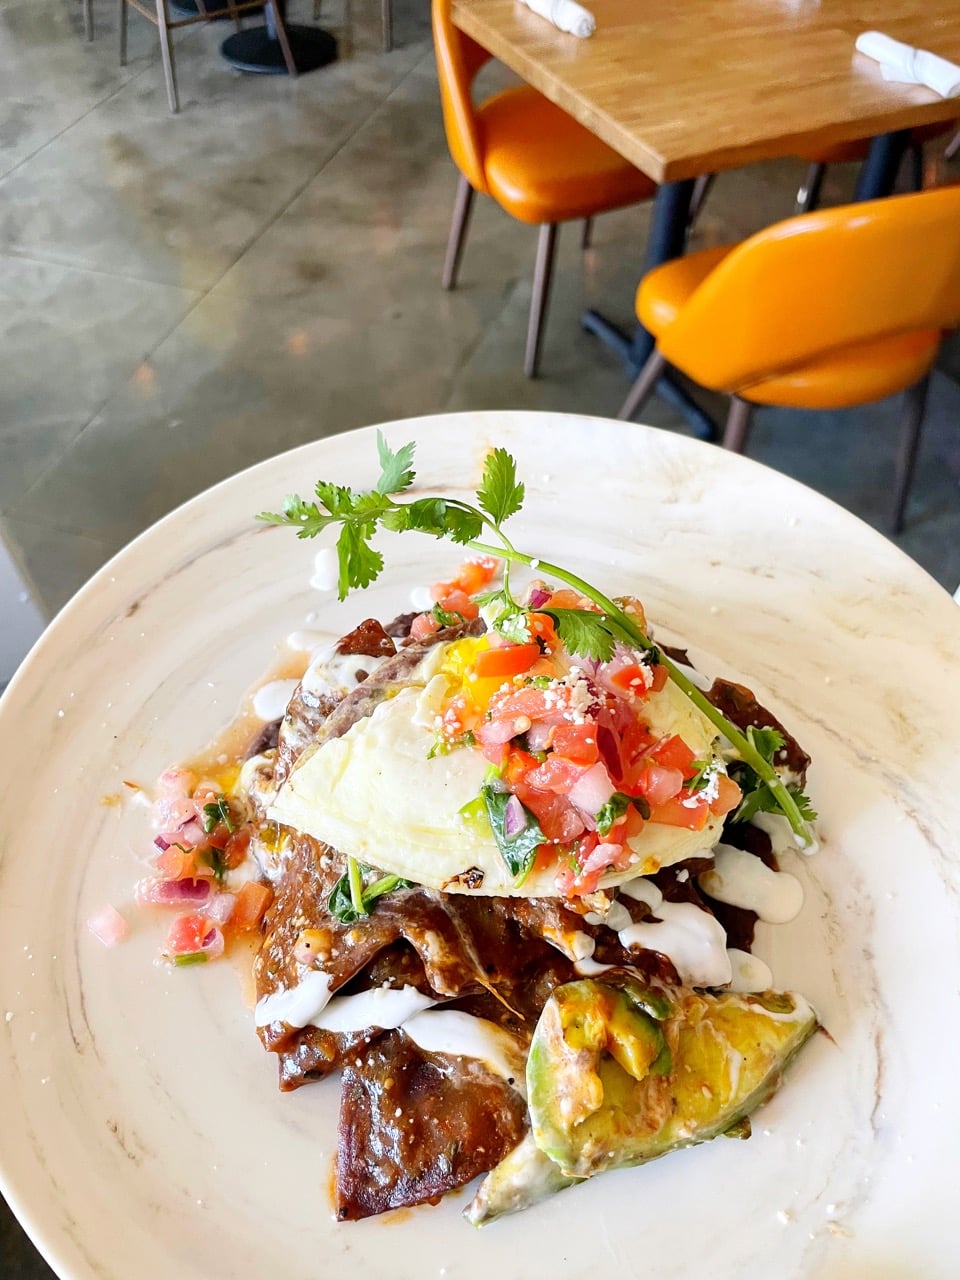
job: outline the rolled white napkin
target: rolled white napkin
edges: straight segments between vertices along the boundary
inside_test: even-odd
[[[880,63],[884,80],[892,82],[924,85],[945,98],[960,96],[960,66],[930,52],[900,42],[878,31],[867,31],[856,39],[856,49]]]
[[[582,38],[592,35],[596,27],[594,15],[574,0],[522,0],[531,10],[549,21],[560,30]]]

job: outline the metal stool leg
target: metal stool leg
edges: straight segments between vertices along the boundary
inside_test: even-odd
[[[921,143],[911,143],[909,148],[911,183],[911,189],[916,192],[922,191],[924,186],[924,149]]]
[[[552,279],[557,233],[557,224],[541,224],[536,259],[524,365],[524,372],[529,379],[538,376],[544,328]]]
[[[733,395],[723,437],[722,444],[725,449],[739,453],[743,452],[748,438],[754,405],[737,396]]]
[[[458,184],[452,221],[442,276],[442,287],[449,291],[455,287],[475,193],[473,188],[464,176],[460,175]]]
[[[381,0],[382,47],[384,52],[390,52],[393,47],[393,13],[392,0]]]
[[[665,357],[655,348],[645,363],[640,373],[631,388],[618,414],[619,420],[630,420],[652,393],[666,364]]]
[[[915,470],[929,387],[929,374],[905,392],[903,415],[898,443],[895,473],[894,504],[891,520],[891,530],[894,535],[902,532],[906,505]]]
[[[821,188],[826,168],[824,164],[811,163],[808,167],[804,180],[797,193],[795,204],[795,210],[797,214],[811,211],[816,208],[819,202]]]
[[[581,239],[580,244],[581,250],[586,250],[591,246],[592,240],[593,225],[594,221],[593,217],[588,217],[583,220],[581,232]]]
[[[82,4],[84,28],[85,38],[87,42],[92,42],[94,38],[94,22],[92,4],[92,0],[82,0]]]
[[[174,58],[168,23],[168,14],[166,0],[156,0],[158,27],[161,49],[161,55],[167,92],[169,109],[173,113],[179,113],[180,107],[176,78]]]
[[[125,66],[127,61],[127,30],[128,8],[126,0],[119,0],[119,57],[121,66]]]

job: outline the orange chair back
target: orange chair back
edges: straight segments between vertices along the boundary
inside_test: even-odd
[[[455,163],[473,188],[483,194],[488,194],[482,157],[482,144],[471,94],[473,80],[480,69],[491,57],[490,53],[454,26],[451,12],[453,0],[432,0],[432,21],[443,117],[448,146]]]
[[[729,392],[745,389],[841,348],[900,333],[945,330],[960,326],[960,185],[851,205],[792,218],[755,235],[732,251],[695,291],[657,341],[662,355],[704,386]]]

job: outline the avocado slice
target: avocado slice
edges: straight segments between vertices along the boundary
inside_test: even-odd
[[[557,1165],[535,1143],[532,1134],[528,1132],[520,1143],[493,1168],[482,1181],[474,1198],[463,1214],[473,1226],[483,1226],[501,1216],[526,1209],[555,1193],[582,1180],[565,1176]]]
[[[818,1026],[816,1014],[801,996],[787,993],[705,993],[686,988],[661,988],[626,976],[615,985],[587,979],[559,986],[545,1005],[535,1031],[527,1062],[528,1101],[532,1132],[537,1147],[554,1161],[565,1178],[585,1178],[609,1168],[636,1165],[727,1132],[743,1137],[745,1118],[775,1092],[784,1069]]]

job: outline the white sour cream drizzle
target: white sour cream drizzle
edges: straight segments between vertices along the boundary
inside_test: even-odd
[[[670,959],[683,982],[697,986],[723,986],[730,981],[732,974],[731,963],[727,952],[725,931],[715,918],[691,903],[665,901],[659,888],[649,880],[639,878],[621,885],[620,892],[648,905],[658,918],[657,922],[647,921],[633,923],[617,931],[620,942],[624,948],[638,947],[657,951]]]
[[[403,1023],[402,1029],[421,1050],[456,1057],[468,1057],[481,1061],[493,1072],[515,1086],[519,1092],[524,1092],[525,1070],[522,1056],[512,1037],[492,1022],[460,1011],[432,1009],[428,1012],[417,1013]]]
[[[262,997],[257,1003],[255,1010],[255,1026],[261,1027],[280,1021],[296,1029],[315,1024],[315,1020],[329,1003],[331,976],[322,970],[310,970],[295,987]]]
[[[292,989],[263,997],[256,1006],[256,1024],[259,1028],[279,1020],[293,1027],[311,1026],[341,1034],[359,1032],[372,1027],[388,1030],[400,1028],[425,1052],[477,1059],[522,1092],[524,1085],[524,1060],[511,1036],[491,1022],[460,1011],[432,1009],[438,1002],[411,986],[396,988],[379,987],[350,996],[329,998],[330,974],[313,969]]]
[[[313,588],[322,591],[332,591],[337,587],[339,578],[339,562],[336,548],[323,548],[316,553],[314,561],[314,569],[308,584]]]
[[[709,895],[721,902],[755,912],[760,919],[768,923],[781,924],[794,919],[801,909],[803,901],[803,890],[799,880],[787,873],[774,871],[751,853],[719,843],[715,850],[715,866],[698,876],[698,882]]]
[[[770,838],[774,854],[778,856],[788,849],[799,849],[805,856],[812,856],[819,851],[819,843],[815,837],[810,845],[804,845],[792,829],[784,815],[760,812],[753,816],[750,823],[766,833]]]
[[[322,647],[314,652],[302,682],[303,692],[316,697],[326,694],[340,694],[356,687],[358,672],[363,671],[370,675],[385,659],[359,654],[337,654],[336,643]]]
[[[753,993],[772,989],[773,983],[772,971],[763,961],[747,952],[734,948],[728,948],[727,953],[731,963],[732,977],[730,988],[733,992],[746,993]]]
[[[292,679],[270,681],[255,691],[252,700],[252,705],[255,715],[266,724],[283,717],[298,682]]]

